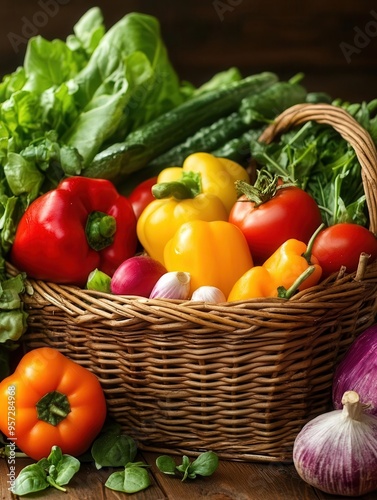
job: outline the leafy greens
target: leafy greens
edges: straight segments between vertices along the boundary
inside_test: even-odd
[[[341,222],[352,222],[367,226],[368,218],[366,203],[361,174],[361,167],[355,152],[350,144],[343,139],[332,127],[321,125],[310,121],[298,128],[285,133],[276,141],[267,145],[252,139],[250,150],[252,156],[260,167],[265,167],[271,172],[288,178],[312,195],[319,205],[321,209],[324,222],[329,225]],[[332,103],[345,109],[372,135],[373,141],[377,142],[377,99],[368,103],[355,104],[345,103],[337,100]]]
[[[0,84],[0,239],[2,257],[9,251],[19,218],[30,203],[41,194],[54,187],[66,175],[79,175],[82,169],[104,145],[126,135],[129,131],[177,105],[188,97],[181,90],[181,84],[169,60],[165,46],[161,37],[159,23],[155,18],[144,14],[132,13],[126,15],[106,32],[99,7],[93,7],[79,20],[67,40],[47,40],[40,36],[29,39],[23,66],[16,69],[14,73],[5,76]]]

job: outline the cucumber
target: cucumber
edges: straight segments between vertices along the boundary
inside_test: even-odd
[[[90,165],[83,170],[82,175],[87,177],[102,178],[110,180],[116,184],[125,180],[128,175],[142,169],[155,158],[181,142],[201,128],[212,123],[220,118],[237,110],[243,98],[262,91],[278,81],[278,77],[274,73],[265,72],[250,76],[212,91],[208,91],[192,98],[129,134],[124,142],[115,144],[97,154]]]
[[[239,153],[240,149],[247,139],[248,134],[239,142],[233,141],[228,146],[228,142],[240,136],[251,128],[260,128],[263,123],[267,123],[286,108],[304,101],[307,94],[305,88],[300,85],[296,78],[292,81],[275,83],[259,93],[255,93],[245,97],[241,102],[238,111],[221,118],[209,126],[201,128],[198,132],[181,143],[175,146],[149,163],[148,168],[162,168],[173,165],[181,166],[188,155],[199,151],[210,152],[222,147],[226,157],[231,154],[233,158],[243,158],[245,153]],[[251,137],[256,138],[254,133]]]
[[[194,135],[189,137],[183,142],[175,146],[149,163],[147,168],[158,168],[162,169],[169,166],[182,166],[185,159],[191,154],[197,152],[209,152],[221,146],[246,131],[250,127],[244,121],[238,112],[234,112],[229,115],[221,118],[209,126],[200,128]]]
[[[245,166],[250,158],[250,144],[251,140],[257,140],[261,134],[264,127],[260,127],[262,128],[248,130],[240,136],[229,141],[218,148],[209,152],[215,156],[227,158]]]
[[[241,103],[239,111],[245,123],[248,123],[251,128],[262,122],[268,123],[286,109],[296,104],[305,102],[307,95],[306,89],[298,83],[279,81],[263,91],[258,95],[254,95],[244,98]]]

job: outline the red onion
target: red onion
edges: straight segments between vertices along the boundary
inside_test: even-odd
[[[134,295],[148,297],[159,278],[167,272],[165,267],[161,263],[146,255],[142,255],[132,257],[126,260],[117,268],[112,277],[111,282],[111,293],[119,295]]]
[[[377,416],[377,323],[367,329],[353,342],[335,371],[333,382],[333,402],[334,408],[339,409],[343,407],[341,402],[344,392],[350,390],[356,391],[359,394],[361,402],[368,405],[366,412],[373,414]]]
[[[305,425],[295,439],[293,450],[293,460],[296,469],[301,478],[309,484],[324,492],[336,495],[351,496],[363,495],[377,489],[377,417],[366,413],[357,393],[353,391],[347,391],[343,396],[343,409],[329,412],[316,417]]]

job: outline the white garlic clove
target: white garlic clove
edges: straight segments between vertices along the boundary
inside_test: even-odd
[[[171,271],[173,272],[168,272],[162,275],[156,283],[150,295],[150,298],[156,298],[175,299],[184,300],[189,298],[190,293],[191,277],[190,273],[186,272],[178,271],[179,272]]]
[[[194,291],[191,297],[191,300],[196,301],[201,301],[205,302],[214,303],[226,302],[226,298],[223,292],[218,288],[214,286],[201,286]]]

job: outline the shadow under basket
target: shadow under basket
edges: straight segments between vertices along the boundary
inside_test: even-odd
[[[205,450],[213,450],[223,459],[266,462],[291,462],[294,439],[304,424],[317,415],[331,409],[331,386],[335,367],[353,340],[375,321],[377,289],[377,262],[367,265],[362,258],[357,273],[334,275],[318,285],[294,295],[290,300],[272,298],[217,304],[187,301],[174,301],[125,296],[118,296],[35,280],[28,280],[32,292],[23,296],[29,326],[24,338],[27,349],[49,346],[57,349],[70,358],[95,373],[104,389],[109,415],[121,424],[123,431],[136,439],[140,449],[170,454],[175,453],[194,456]],[[261,140],[268,141],[287,127],[312,119],[337,127],[337,123],[358,136],[345,138],[354,146],[360,160],[372,231],[376,231],[376,182],[377,154],[368,134],[343,110],[327,105],[300,105],[288,109],[265,132]],[[9,273],[17,272],[9,265]]]

